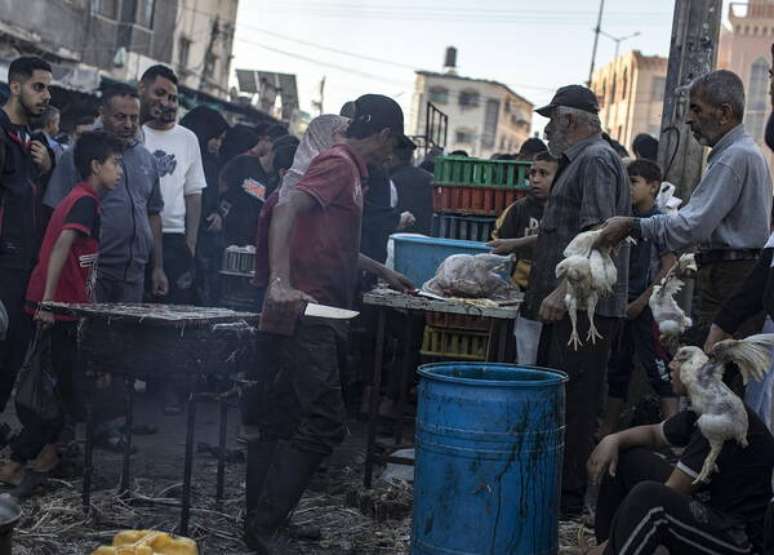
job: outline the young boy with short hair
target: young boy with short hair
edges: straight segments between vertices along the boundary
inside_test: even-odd
[[[510,205],[497,220],[493,234],[493,240],[490,244],[496,254],[516,254],[516,260],[512,277],[513,282],[523,290],[528,289],[532,254],[533,240],[537,237],[539,226],[555,175],[558,170],[558,160],[545,151],[536,154],[529,172],[530,191],[528,195]],[[523,314],[516,321],[514,328],[517,346],[517,361],[521,364],[536,364],[537,351],[542,325],[538,320],[537,315]]]
[[[76,166],[83,179],[59,204],[52,214],[43,240],[38,262],[31,276],[26,296],[27,310],[38,324],[37,341],[50,341],[51,367],[60,394],[69,389],[75,358],[75,336],[77,322],[71,318],[54,314],[40,304],[49,301],[75,303],[91,303],[98,255],[99,221],[99,194],[117,187],[122,175],[121,154],[123,147],[119,141],[102,131],[84,132],[75,147],[74,156]],[[24,480],[20,488],[26,494],[45,478],[46,473],[56,465],[58,460],[53,444],[62,428],[64,420],[63,410],[59,410],[59,417],[54,420],[45,420],[22,404],[16,403],[17,414],[24,427],[20,433],[11,443],[11,461],[0,467],[0,481],[17,484]],[[25,472],[24,466],[28,461],[34,461]]]
[[[617,348],[613,349],[608,368],[608,395],[607,408],[600,438],[613,432],[626,402],[627,392],[634,366],[635,355],[646,372],[650,383],[661,402],[662,416],[666,419],[676,414],[678,407],[677,399],[671,387],[668,365],[670,360],[658,342],[658,329],[648,304],[653,285],[659,282],[677,261],[673,252],[659,252],[655,244],[649,241],[641,240],[631,247],[629,274],[628,303],[626,311],[626,321],[620,335]],[[631,196],[634,217],[645,218],[661,213],[656,206],[655,199],[662,182],[662,172],[657,164],[649,160],[639,159],[630,163],[627,169],[631,184]]]

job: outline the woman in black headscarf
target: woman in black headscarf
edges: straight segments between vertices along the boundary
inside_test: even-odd
[[[198,138],[207,186],[202,195],[202,220],[199,227],[199,234],[196,258],[196,281],[195,288],[198,304],[205,306],[215,306],[220,300],[220,281],[219,277],[223,248],[222,228],[218,214],[219,194],[219,176],[221,164],[221,147],[229,125],[220,113],[213,109],[205,106],[196,106],[179,123],[193,132]]]

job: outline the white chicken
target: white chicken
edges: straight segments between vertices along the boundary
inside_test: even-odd
[[[722,382],[726,364],[733,363],[737,365],[745,383],[751,378],[760,381],[768,370],[771,362],[771,349],[774,345],[774,334],[759,334],[740,340],[730,339],[718,342],[709,357],[699,348],[690,346],[680,347],[673,360],[679,371],[680,379],[686,388],[691,402],[691,409],[698,415],[697,426],[710,445],[710,451],[694,484],[704,481],[716,468],[716,461],[726,440],[736,440],[743,448],[747,446],[748,417],[743,402]]]
[[[597,304],[601,298],[613,292],[613,288],[617,280],[617,270],[611,256],[611,249],[599,250],[593,247],[602,230],[593,230],[578,234],[568,245],[563,252],[565,257],[556,267],[556,277],[566,283],[566,291],[564,302],[571,322],[572,330],[568,344],[576,350],[582,345],[577,329],[577,312],[579,308],[585,309],[589,322],[589,330],[586,340],[595,344],[597,339],[602,338],[595,326],[594,315]]]
[[[684,254],[672,268],[666,274],[659,284],[655,284],[648,304],[658,325],[662,341],[665,345],[675,348],[679,337],[692,325],[692,321],[679,306],[675,298],[685,285],[683,279],[697,270],[694,254]]]

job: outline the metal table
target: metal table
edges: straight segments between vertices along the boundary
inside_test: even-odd
[[[187,536],[190,511],[190,497],[197,401],[214,398],[220,405],[219,452],[216,499],[222,501],[225,470],[227,394],[197,393],[196,386],[203,377],[218,376],[233,381],[237,373],[254,358],[254,335],[259,315],[219,308],[149,304],[83,304],[47,303],[53,311],[79,318],[77,345],[77,371],[92,375],[91,369],[98,369],[123,378],[124,388],[127,441],[124,449],[119,494],[127,494],[130,488],[131,433],[134,380],[152,377],[183,379],[189,384],[191,393],[187,402],[187,423],[179,534]],[[84,478],[82,496],[84,511],[90,511],[90,495],[93,467],[94,411],[90,395],[86,395],[86,436]],[[93,380],[86,380],[93,386]]]
[[[490,347],[488,351],[488,361],[505,362],[509,323],[517,317],[521,299],[506,306],[483,306],[458,300],[438,300],[402,293],[387,289],[376,289],[363,295],[363,304],[377,308],[378,313],[376,343],[374,357],[374,369],[371,382],[364,482],[366,488],[371,488],[374,463],[414,464],[412,460],[400,457],[383,456],[377,453],[377,448],[382,446],[376,442],[376,433],[383,365],[386,313],[392,309],[408,312],[435,312],[491,318],[490,333]],[[394,445],[390,447],[396,450],[414,446],[402,444],[403,415],[406,407],[408,379],[413,369],[409,367],[409,357],[404,352],[398,408],[399,417],[396,422]],[[406,318],[405,335],[405,347],[408,352],[414,331],[411,318]],[[498,350],[491,347],[496,341]]]

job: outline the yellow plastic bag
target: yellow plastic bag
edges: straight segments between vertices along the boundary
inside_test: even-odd
[[[198,555],[198,549],[196,544],[193,540],[182,537],[176,537],[164,532],[149,530],[128,530],[117,533],[114,538],[111,546],[102,546],[95,550],[91,555]]]

